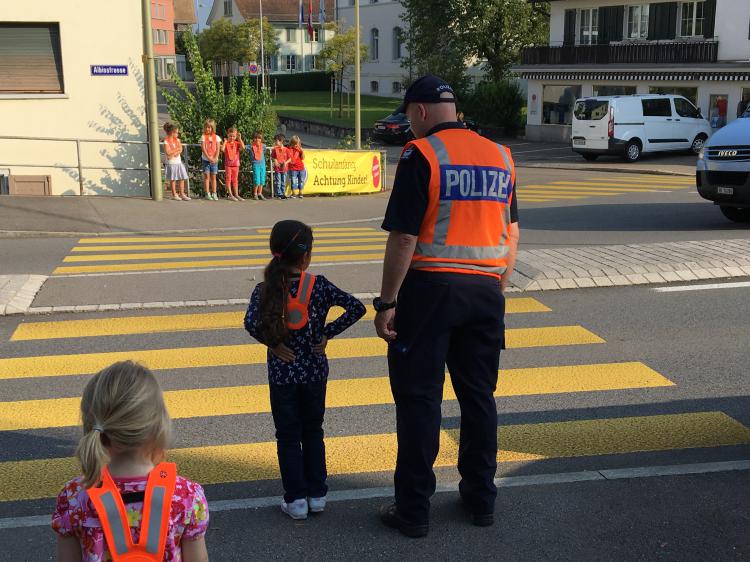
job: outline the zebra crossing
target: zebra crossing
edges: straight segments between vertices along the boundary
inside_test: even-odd
[[[663,176],[630,174],[621,176],[608,174],[599,177],[577,180],[558,180],[544,183],[528,184],[520,183],[517,187],[517,196],[520,203],[539,203],[559,201],[573,201],[597,197],[613,197],[626,194],[653,193],[658,193],[676,190],[683,190],[696,187],[694,178],[679,176]]]
[[[248,341],[241,324],[243,310],[181,314],[120,314],[109,317],[100,314],[87,318],[34,319],[14,327],[3,347],[8,351],[0,360],[0,442],[9,444],[31,433],[40,445],[32,451],[5,449],[0,466],[0,504],[53,498],[63,483],[79,472],[73,455],[75,426],[79,423],[79,390],[93,373],[115,361],[132,358],[152,368],[165,386],[165,399],[181,442],[167,456],[179,465],[181,473],[208,486],[217,485],[278,481],[276,445],[270,436],[269,396],[265,378],[265,348]],[[590,362],[595,350],[606,350],[608,341],[585,326],[560,323],[553,310],[535,298],[508,298],[507,354],[524,354],[524,365],[501,369],[496,395],[500,399],[553,395],[608,396],[627,391],[666,392],[677,384],[635,357],[605,363]],[[750,443],[750,429],[722,411],[692,411],[633,416],[554,418],[498,426],[498,461],[502,463],[718,447]],[[330,341],[328,352],[332,370],[328,388],[327,457],[330,476],[360,475],[359,483],[395,467],[396,445],[395,427],[385,357],[385,344],[371,336],[371,323],[361,321],[343,336]],[[455,465],[460,430],[447,425],[441,432],[441,448],[436,467]],[[533,353],[541,348],[551,348],[577,358],[569,364],[551,365]],[[193,334],[199,346],[164,346],[174,332]],[[180,439],[181,423],[197,422],[205,431]],[[238,432],[229,438],[210,428],[225,422]],[[456,398],[448,377],[443,397],[450,408]],[[54,354],[33,354],[39,343],[53,344]],[[378,423],[357,425],[368,415]]]

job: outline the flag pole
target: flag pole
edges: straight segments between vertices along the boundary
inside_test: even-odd
[[[261,62],[260,66],[261,78],[261,86],[262,90],[265,90],[265,68],[264,45],[263,15],[262,0],[259,0],[260,31],[260,40]]]
[[[360,0],[354,0],[355,8],[355,90],[354,94],[355,100],[355,148],[361,151],[361,119],[360,80],[361,76],[360,46]]]

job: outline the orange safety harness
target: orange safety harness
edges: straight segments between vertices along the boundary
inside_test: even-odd
[[[113,562],[159,562],[163,560],[169,526],[171,505],[177,476],[175,463],[162,462],[149,473],[144,499],[140,538],[137,544],[133,543],[124,502],[119,491],[106,466],[102,472],[102,485],[87,490],[99,518]]]
[[[297,330],[302,329],[309,321],[308,306],[316,278],[302,270],[300,278],[296,298],[289,294],[287,298],[286,309],[287,307],[287,327],[292,330]]]

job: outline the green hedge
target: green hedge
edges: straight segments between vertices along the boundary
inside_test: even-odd
[[[315,72],[292,73],[286,74],[273,74],[269,76],[271,92],[277,91],[282,92],[311,91],[330,91],[332,74],[331,72]],[[245,80],[249,80],[253,87],[257,88],[260,76],[241,76],[237,78],[238,87],[241,87]],[[216,77],[217,83],[223,83],[225,94],[229,94],[229,78]]]

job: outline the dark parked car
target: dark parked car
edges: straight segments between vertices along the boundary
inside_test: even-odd
[[[373,127],[373,137],[388,144],[404,144],[415,137],[410,129],[410,124],[404,113],[395,113],[389,115],[383,119],[376,121]],[[464,119],[464,123],[466,127],[476,132],[479,132],[476,123],[470,119]]]

